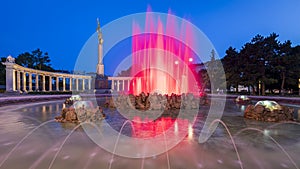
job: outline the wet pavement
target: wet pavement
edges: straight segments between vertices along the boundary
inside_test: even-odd
[[[173,148],[160,154],[145,158],[132,158],[116,155],[104,149],[91,139],[82,127],[75,128],[78,124],[64,123],[58,123],[53,121],[54,117],[59,115],[63,105],[64,100],[46,101],[45,102],[11,105],[0,107],[0,169],[37,168],[55,168],[59,169],[64,168],[81,169],[85,168],[122,169],[151,169],[155,168],[162,169],[173,169],[220,168],[224,169],[239,168],[262,168],[266,169],[293,168],[300,168],[300,163],[299,159],[300,151],[300,127],[298,122],[274,123],[269,123],[243,119],[243,111],[247,105],[238,105],[228,98],[221,121],[225,124],[220,123],[210,138],[204,143],[199,144],[198,140],[201,130],[209,109],[209,105],[200,107],[199,112],[194,122],[183,122],[178,119],[178,125],[173,124],[170,128],[175,134],[183,128],[187,133],[183,140]],[[117,131],[124,122],[112,112],[115,110],[105,109],[107,116],[106,121],[101,122],[101,125],[108,124],[114,126]],[[142,148],[137,146],[135,151],[155,149],[158,143],[154,142]],[[121,143],[114,139],[115,151],[122,148]],[[288,104],[296,109],[294,117],[298,118],[299,105]],[[129,136],[133,136],[130,132],[130,126],[123,131]],[[99,133],[105,134],[105,128]],[[225,127],[228,127],[231,137]]]

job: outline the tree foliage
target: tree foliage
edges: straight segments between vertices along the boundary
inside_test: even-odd
[[[204,64],[206,68],[207,69],[201,69],[198,73],[200,81],[201,86],[204,88],[210,88],[211,92],[213,93],[217,91],[218,90],[222,90],[226,88],[226,83],[225,76],[222,64],[220,61],[215,58],[215,52],[213,49],[211,52],[211,57],[210,55],[211,60],[205,63]]]
[[[16,58],[15,63],[28,68],[36,69],[40,70],[56,72],[55,71],[51,66],[51,60],[47,52],[43,52],[39,49],[37,49],[31,52],[26,52],[19,54]],[[5,66],[2,64],[0,64],[0,84],[5,84]],[[6,61],[6,57],[1,57],[1,62],[5,62]]]
[[[5,71],[5,65],[1,64],[1,63],[6,61],[6,58],[5,57],[1,57],[0,60],[1,58],[0,65],[0,85],[1,85],[5,84],[6,80]]]
[[[292,47],[290,41],[286,41],[282,43],[277,39],[279,35],[273,33],[268,36],[264,37],[260,35],[256,35],[250,42],[247,42],[238,52],[234,47],[229,47],[224,58],[222,60],[226,74],[227,85],[228,89],[231,86],[237,87],[239,84],[251,87],[254,93],[258,94],[260,92],[263,96],[266,90],[272,92],[275,88],[282,92],[286,89],[297,89],[297,83],[299,78],[300,68],[300,46]],[[258,89],[261,89],[259,92]]]
[[[49,56],[47,52],[43,52],[39,49],[37,49],[33,51],[29,53],[30,52],[26,52],[21,54],[16,57],[16,63],[22,66],[35,69],[49,71],[54,71],[54,70],[51,66],[51,61]]]

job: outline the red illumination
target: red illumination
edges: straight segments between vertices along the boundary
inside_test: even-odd
[[[162,134],[168,130],[174,130],[175,134],[177,134],[177,132],[181,132],[187,130],[187,125],[188,127],[189,121],[186,119],[182,119],[176,118],[178,119],[172,119],[169,117],[161,118],[157,120],[154,121],[147,119],[142,120],[138,117],[134,117],[132,129],[132,135],[133,137],[142,138],[148,138],[157,136]],[[177,125],[174,125],[174,124],[176,120]]]
[[[168,17],[165,28],[159,17],[156,23],[150,13],[147,13],[145,26],[146,30],[145,31],[151,33],[145,33],[141,34],[141,30],[138,24],[133,23],[132,52],[132,69],[131,75],[133,78],[130,84],[130,93],[137,95],[143,92],[147,93],[158,92],[164,94],[169,94],[193,93],[198,90],[196,88],[195,90],[196,84],[194,75],[191,70],[193,70],[191,63],[193,60],[193,53],[190,47],[186,45],[179,40],[171,36],[179,33],[181,38],[184,39],[186,44],[193,46],[192,29],[190,24],[181,25],[179,32],[176,29],[177,25],[173,17]],[[166,33],[169,36],[165,36]]]

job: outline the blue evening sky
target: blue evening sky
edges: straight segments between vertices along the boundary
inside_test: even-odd
[[[172,0],[124,0],[120,1],[110,0],[24,0],[1,0],[0,5],[0,57],[5,57],[10,54],[15,57],[21,53],[39,48],[44,52],[48,52],[51,58],[53,67],[59,69],[73,70],[76,59],[82,47],[87,40],[96,30],[96,17],[100,18],[101,26],[123,16],[130,14],[141,12],[146,12],[147,6],[150,5],[153,12],[162,12],[167,13],[170,8],[176,16],[187,18],[204,32],[212,42],[220,56],[223,57],[227,48],[230,46],[240,49],[243,44],[247,42],[257,34],[266,36],[273,32],[279,34],[279,40],[283,41],[287,40],[291,40],[294,46],[300,44],[300,0],[186,0],[182,1]],[[106,58],[108,61],[114,58]]]

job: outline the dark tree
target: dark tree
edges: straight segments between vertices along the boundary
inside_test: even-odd
[[[222,60],[222,63],[224,67],[226,77],[227,85],[227,89],[229,90],[231,86],[234,86],[236,89],[236,93],[238,89],[238,85],[240,84],[241,80],[241,65],[239,57],[239,53],[236,50],[236,49],[230,46],[226,51],[226,55],[225,56]]]
[[[26,52],[21,54],[17,56],[16,61],[16,63],[25,67],[41,70],[50,71],[54,71],[54,70],[51,66],[50,62],[51,62],[50,58],[47,52],[43,53],[40,49],[37,49],[31,52],[32,53]]]
[[[0,85],[4,85],[6,82],[6,78],[5,73],[6,75],[5,65],[4,65],[1,63],[6,61],[6,58],[5,57],[1,57],[0,66]]]
[[[279,89],[280,92],[284,92],[286,88],[287,89],[298,89],[298,81],[300,74],[300,46],[291,47],[291,42],[286,40],[283,44],[277,40],[278,34],[273,33],[268,36],[264,37],[260,35],[255,36],[251,41],[245,44],[238,53],[234,48],[230,47],[226,52],[225,56],[222,60],[226,74],[226,78],[228,83],[227,87],[234,86],[238,86],[238,83],[252,88],[254,93],[260,93],[265,96],[265,91],[273,92],[275,89]]]

